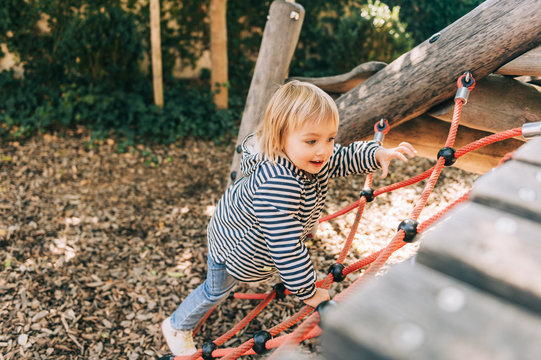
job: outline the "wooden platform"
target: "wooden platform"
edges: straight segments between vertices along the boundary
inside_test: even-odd
[[[384,276],[371,280],[323,318],[322,358],[327,360],[376,359],[393,359],[438,360],[442,359],[501,360],[541,360],[541,138],[534,138],[521,147],[512,160],[479,178],[474,185],[469,202],[458,207],[420,236],[421,246],[416,259],[393,267]]]

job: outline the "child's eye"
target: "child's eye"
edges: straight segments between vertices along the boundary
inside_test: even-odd
[[[330,139],[327,141],[332,142],[336,139],[334,137],[330,137],[332,138],[328,138]]]
[[[307,140],[306,143],[311,145],[316,143],[316,140]]]

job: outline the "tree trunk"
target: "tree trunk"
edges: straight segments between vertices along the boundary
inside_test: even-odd
[[[209,12],[210,14],[210,42],[211,64],[211,88],[213,92],[213,98],[217,109],[224,109],[228,108],[228,67],[227,44],[226,9],[227,4],[227,0],[211,0]]]
[[[358,139],[371,136],[374,123],[381,118],[386,118],[394,126],[420,115],[435,105],[453,96],[456,91],[457,78],[466,71],[471,71],[476,79],[479,80],[521,54],[541,44],[539,33],[541,26],[541,0],[488,0],[458,20],[441,31],[438,39],[433,38],[422,43],[387,66],[351,91],[337,99],[341,120],[337,141],[345,145]]]
[[[276,0],[271,3],[268,20],[265,27],[261,44],[246,102],[237,141],[237,149],[247,135],[255,130],[262,119],[267,103],[274,92],[284,81],[288,74],[289,67],[298,39],[304,17],[304,9],[300,4]],[[234,155],[231,171],[230,179],[234,181],[238,174],[240,163],[240,154],[238,150]]]
[[[152,64],[153,84],[155,105],[162,108],[164,103],[162,72],[161,40],[160,31],[160,9],[159,0],[150,0],[150,19]]]

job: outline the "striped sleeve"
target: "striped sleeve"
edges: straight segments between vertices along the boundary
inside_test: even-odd
[[[286,288],[303,300],[310,298],[315,294],[315,283],[316,277],[308,251],[305,245],[300,239],[303,229],[301,222],[291,216],[299,210],[301,189],[299,184],[294,178],[281,175],[269,179],[259,187],[255,194],[253,204],[255,214],[259,222],[271,257]]]
[[[354,142],[345,147],[338,144],[335,144],[333,154],[329,162],[329,173],[330,177],[347,176],[353,174],[361,174],[370,173],[380,168],[380,167],[375,158],[376,151],[381,147],[377,142],[371,141],[361,141],[357,142]]]

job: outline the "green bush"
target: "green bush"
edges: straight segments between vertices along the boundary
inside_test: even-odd
[[[58,86],[64,82],[78,81],[90,84],[106,83],[129,86],[131,79],[140,76],[138,63],[142,55],[142,39],[138,31],[134,16],[121,8],[117,1],[31,0],[23,2],[15,0],[5,0],[1,6],[2,22],[4,26],[0,30],[0,41],[6,43],[10,51],[16,54],[24,65],[25,77],[40,82],[44,86]],[[36,24],[39,18],[49,31],[38,28]]]
[[[24,79],[17,79],[11,70],[0,73],[0,123],[4,124],[0,131],[16,136],[26,136],[34,132],[76,125],[85,125],[93,131],[93,136],[99,138],[112,134],[124,138],[126,143],[144,140],[159,142],[171,142],[183,137],[188,136],[219,140],[231,137],[240,119],[240,104],[233,95],[231,110],[216,111],[208,85],[190,86],[189,82],[172,79],[170,71],[165,73],[165,105],[162,110],[153,105],[152,79],[140,70],[140,60],[147,44],[142,35],[146,30],[136,15],[133,2],[127,4],[127,10],[120,7],[120,1],[30,0],[21,4],[14,0],[7,0],[0,7],[0,14],[4,20],[0,40],[6,43],[10,51],[17,54],[24,65]],[[42,31],[32,25],[40,18],[46,19],[48,31]],[[137,14],[148,14],[148,8],[140,10]],[[177,28],[173,38],[180,36]]]
[[[407,31],[411,33],[414,40],[415,45],[424,41],[473,9],[485,0],[385,0],[390,5],[400,5],[400,20],[407,24]]]
[[[142,38],[138,32],[134,17],[116,5],[96,8],[94,4],[86,8],[84,12],[74,14],[67,19],[65,26],[62,30],[62,36],[57,43],[57,51],[59,63],[63,66],[68,78],[82,79],[89,84],[96,85],[106,83],[120,85],[126,88],[131,85],[131,82],[141,76],[139,68],[139,61],[142,56]]]
[[[165,107],[161,109],[152,104],[152,96],[142,91],[127,91],[120,89],[112,89],[105,86],[84,86],[74,83],[61,85],[57,92],[44,94],[27,79],[23,81],[15,79],[12,72],[3,72],[0,76],[0,84],[3,90],[0,94],[0,122],[7,124],[2,131],[6,133],[11,129],[16,129],[12,134],[16,136],[26,136],[37,130],[46,130],[81,124],[93,130],[93,138],[102,138],[108,135],[115,135],[123,139],[126,144],[133,144],[137,141],[146,140],[163,143],[170,143],[187,136],[191,136],[218,141],[230,139],[234,133],[240,117],[239,103],[230,110],[215,110],[210,90],[191,87],[184,82],[179,81],[165,92]]]
[[[305,16],[297,47],[290,68],[290,74],[297,76],[323,76],[343,73],[366,61],[377,60],[389,62],[410,49],[412,42],[398,18],[398,6],[391,10],[382,1],[320,0],[313,0],[308,3],[300,2],[304,6]],[[229,73],[231,78],[232,90],[243,97],[247,92],[254,66],[254,61],[257,55],[271,1],[248,0],[243,2],[228,2],[228,48],[230,60]]]
[[[142,139],[167,142],[186,136],[222,139],[235,132],[251,79],[271,1],[249,0],[241,2],[229,1],[227,11],[228,33],[230,110],[216,111],[211,99],[208,71],[203,71],[201,79],[192,82],[175,80],[172,73],[177,54],[181,56],[183,66],[192,66],[209,46],[208,0],[161,1],[161,30],[165,104],[163,110],[154,107],[150,66],[141,72],[143,54],[149,54],[149,0],[4,0],[0,4],[0,42],[7,44],[9,51],[17,55],[24,67],[24,79],[17,79],[13,72],[5,71],[0,76],[0,131],[17,136],[27,135],[36,131],[79,125],[84,125],[92,129],[94,136],[101,137],[112,133],[125,138],[130,143]],[[306,14],[298,45],[291,66],[291,75],[316,76],[342,73],[365,61],[374,60],[389,61],[409,48],[409,40],[396,16],[396,9],[391,10],[379,1],[371,2],[347,0],[313,0],[305,5]],[[45,31],[36,26],[38,20],[47,25]]]
[[[341,17],[335,28],[326,31],[322,39],[318,56],[323,59],[322,65],[326,65],[322,72],[330,75],[342,73],[349,71],[359,64],[369,61],[377,61],[390,62],[411,48],[412,42],[410,36],[405,31],[405,27],[398,19],[399,8],[395,7],[391,10],[387,5],[378,0],[370,1],[365,5],[350,7],[345,15]]]

